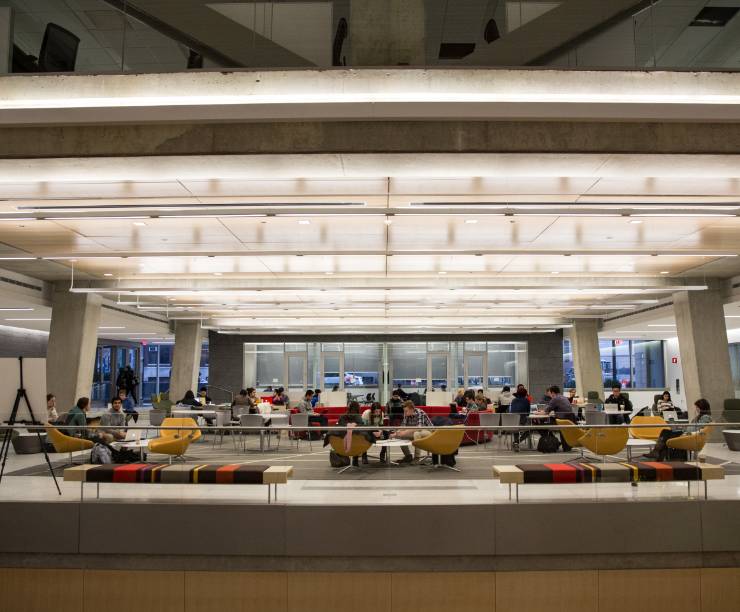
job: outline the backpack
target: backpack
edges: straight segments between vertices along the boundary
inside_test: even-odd
[[[560,445],[559,440],[550,432],[548,431],[543,433],[539,439],[537,447],[537,451],[543,453],[552,453],[557,452]]]
[[[107,445],[99,443],[96,443],[91,450],[90,463],[95,464],[109,464],[113,463],[113,458],[112,449]]]

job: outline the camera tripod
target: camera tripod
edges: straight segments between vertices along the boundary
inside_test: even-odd
[[[11,444],[13,431],[12,427],[16,422],[21,400],[25,401],[31,420],[31,425],[43,425],[36,420],[26,391],[24,387],[23,374],[23,357],[18,357],[19,363],[20,381],[13,407],[4,432],[2,443],[0,447],[0,455],[2,462],[0,469],[0,482],[2,482],[8,454]],[[52,477],[59,495],[62,495],[60,488],[39,429],[36,427],[35,432],[46,461],[50,474]]]

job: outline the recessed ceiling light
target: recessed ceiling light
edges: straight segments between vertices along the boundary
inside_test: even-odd
[[[103,276],[107,277],[111,277],[114,275],[111,273],[104,273]]]
[[[332,271],[326,271],[325,274],[328,275],[332,275],[335,273]]]
[[[310,220],[306,219],[302,219],[298,221],[298,224],[303,225],[308,225],[312,222]]]
[[[552,271],[551,274],[558,274],[561,272],[557,271]]]
[[[642,222],[643,221],[639,220],[634,219],[629,221],[630,224],[641,224]]]
[[[448,273],[445,271],[438,271],[439,276],[440,275],[444,275]]]
[[[3,307],[4,308],[0,308],[0,311],[4,312],[15,311],[33,311],[34,309],[35,308],[27,307],[20,307],[16,308],[10,307],[7,308]]]
[[[467,224],[475,224],[479,221],[476,219],[466,219],[465,222]]]
[[[138,222],[133,222],[133,225],[139,227],[146,226],[146,224],[145,222],[137,221]]]
[[[216,276],[222,276],[222,273],[220,272],[214,272],[213,275]]]
[[[661,271],[660,274],[664,274],[663,275],[671,273],[668,271]]]
[[[389,218],[385,218],[387,219],[384,219],[384,224],[389,225],[391,225],[393,221]]]

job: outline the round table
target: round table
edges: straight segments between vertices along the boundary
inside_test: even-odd
[[[377,440],[374,445],[381,448],[386,448],[386,459],[385,461],[387,465],[399,465],[391,461],[390,456],[390,452],[391,448],[396,448],[407,447],[412,445],[412,440],[394,438],[394,439],[381,440]]]

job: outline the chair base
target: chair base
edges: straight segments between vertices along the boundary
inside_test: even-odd
[[[351,463],[347,466],[341,469],[337,472],[338,475],[343,473],[352,468],[355,468],[361,471],[362,471],[362,468],[358,465],[354,465]]]
[[[434,469],[438,469],[442,468],[450,470],[456,472],[461,472],[461,470],[452,466],[447,465],[445,464],[440,463],[432,465],[433,470]]]

